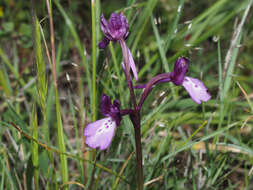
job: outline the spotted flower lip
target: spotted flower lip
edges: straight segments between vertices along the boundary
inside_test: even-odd
[[[98,120],[92,123],[88,124],[85,128],[84,133],[85,139],[85,143],[91,148],[96,149],[94,148],[99,148],[100,150],[104,150],[108,148],[111,143],[114,136],[115,135],[116,127],[117,126],[115,121],[110,117],[106,117],[106,118]]]
[[[200,104],[203,100],[203,102],[207,102],[211,97],[211,96],[208,91],[208,90],[205,86],[203,82],[195,78],[189,77],[186,76],[184,79],[182,84],[189,94],[191,96],[192,100],[198,104]]]
[[[100,150],[104,150],[108,148],[111,143],[114,136],[115,135],[116,127],[119,126],[122,118],[120,112],[120,101],[115,99],[112,105],[110,98],[106,95],[104,93],[101,98],[101,106],[100,108],[101,112],[106,118],[98,120],[87,125],[84,130],[85,142],[90,148],[99,148]]]
[[[123,14],[123,13],[118,14],[116,13],[112,13],[108,23],[104,16],[104,14],[101,15],[101,19],[100,22],[101,26],[101,30],[103,31],[105,36],[99,44],[100,49],[101,48],[105,48],[108,45],[109,41],[117,41],[121,39],[126,39],[129,33],[129,27],[128,22],[126,18]]]

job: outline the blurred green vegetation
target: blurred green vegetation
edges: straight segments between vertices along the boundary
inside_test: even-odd
[[[83,144],[83,127],[91,121],[94,114],[98,114],[97,119],[103,116],[92,107],[92,98],[96,97],[96,104],[99,109],[99,100],[102,93],[121,100],[124,109],[129,105],[129,94],[121,66],[122,57],[119,45],[114,43],[104,50],[92,46],[92,35],[95,35],[95,45],[103,36],[100,30],[99,20],[102,12],[109,19],[111,12],[123,12],[128,18],[130,25],[130,34],[126,42],[131,50],[139,72],[140,80],[134,84],[144,83],[156,75],[171,70],[177,57],[184,55],[191,60],[188,75],[203,80],[213,98],[203,105],[198,105],[193,102],[183,88],[166,84],[161,84],[155,88],[145,102],[142,113],[142,132],[145,184],[145,189],[253,189],[253,141],[252,120],[253,108],[252,99],[253,43],[252,0],[231,1],[227,0],[207,0],[203,1],[191,0],[137,0],[116,1],[110,0],[95,0],[95,31],[92,32],[91,1],[51,0],[54,27],[59,99],[55,94],[52,72],[49,16],[45,1],[27,1],[1,0],[0,5],[0,183],[0,189],[57,189],[65,187],[69,189],[86,189],[92,185],[92,189],[136,189],[136,175],[133,128],[128,117],[124,118],[109,149],[102,152],[97,151],[95,176],[93,181],[91,175],[94,164],[88,152],[93,152]],[[68,179],[64,183],[60,159],[63,155],[67,157]],[[58,144],[60,120],[64,131],[62,135],[67,152],[62,152]],[[92,59],[96,64],[96,80],[92,79]],[[97,85],[95,95],[91,90],[94,81]],[[38,22],[33,22],[32,9],[36,15]],[[137,90],[137,96],[141,95],[141,90]],[[60,107],[56,108],[57,100]],[[96,55],[91,54],[96,49]],[[30,2],[34,2],[33,9]]]

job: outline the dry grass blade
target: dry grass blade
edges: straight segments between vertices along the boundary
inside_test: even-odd
[[[251,153],[242,150],[234,146],[227,144],[219,144],[217,145],[209,143],[208,146],[210,151],[211,149],[212,151],[217,150],[223,152],[242,153],[241,154],[251,155],[249,154]],[[198,151],[203,150],[205,153],[206,149],[206,146],[204,142],[200,142],[198,143],[194,145],[193,144],[193,149]]]
[[[249,120],[253,119],[253,115],[252,115],[248,117],[244,122],[241,128],[241,129],[245,127],[245,126]]]
[[[246,10],[240,23],[234,32],[229,49],[226,55],[224,69],[223,75],[224,79],[227,73],[229,63],[231,60],[233,53],[233,52],[236,47],[237,42],[242,31],[242,29],[248,15],[252,2],[251,1],[248,5]]]
[[[244,95],[251,109],[252,114],[253,112],[253,106],[251,101],[249,97],[238,81],[236,81],[236,83]]]
[[[129,161],[132,157],[134,152],[132,152],[128,157],[126,161],[124,163],[119,173],[119,176],[123,176],[122,175]],[[116,189],[118,184],[120,180],[120,177],[116,177],[118,178],[116,179],[112,189]]]
[[[160,176],[149,181],[144,184],[144,186],[147,186],[154,183],[158,181],[161,181],[163,179],[163,175]]]
[[[85,189],[85,186],[82,184],[78,182],[72,181],[68,181],[70,182],[67,182],[63,184],[59,187],[59,190],[63,189],[64,187],[64,186],[73,184],[78,186],[84,189]]]

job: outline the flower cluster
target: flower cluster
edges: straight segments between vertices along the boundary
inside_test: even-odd
[[[137,116],[140,114],[140,110],[146,98],[149,94],[155,85],[166,82],[171,82],[175,85],[182,85],[186,90],[189,94],[193,101],[199,104],[202,102],[207,102],[211,97],[208,91],[203,82],[195,78],[190,77],[186,75],[189,65],[189,61],[186,57],[181,57],[177,59],[172,72],[160,74],[151,79],[147,84],[143,85],[139,85],[134,88],[144,88],[144,92],[142,94],[139,102],[136,109],[122,110],[120,108],[120,101],[115,99],[112,105],[110,98],[106,95],[102,95],[101,102],[101,106],[100,111],[106,118],[94,122],[87,125],[84,130],[85,142],[89,147],[94,148],[99,148],[100,150],[104,150],[108,148],[112,140],[116,130],[117,126],[119,126],[123,115],[129,115],[134,125],[136,118],[140,121],[139,117],[135,117],[134,112]],[[132,86],[132,80],[128,73],[130,69],[131,69],[136,80],[138,80],[137,72],[135,64],[131,53],[125,42],[126,38],[128,37],[129,31],[129,27],[128,22],[126,18],[123,13],[119,14],[113,13],[112,14],[108,22],[102,13],[101,20],[101,29],[104,33],[105,36],[99,44],[99,48],[103,49],[107,46],[110,41],[119,42],[121,46],[124,59],[124,63],[122,65],[124,71],[127,79],[130,84],[130,92],[134,93]]]

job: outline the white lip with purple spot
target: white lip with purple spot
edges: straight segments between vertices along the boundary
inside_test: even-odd
[[[211,96],[208,91],[208,90],[205,86],[203,82],[195,78],[189,77],[185,77],[182,85],[184,86],[184,87],[187,91],[191,97],[193,101],[194,101],[198,104],[202,103],[200,102],[202,101],[207,102],[211,97]]]
[[[102,119],[94,122],[87,125],[84,131],[84,135],[86,138],[86,140],[85,141],[88,146],[92,148],[98,148],[101,150],[107,149],[111,143],[112,139],[114,136],[116,127],[116,123],[111,117],[107,117],[107,118]]]

